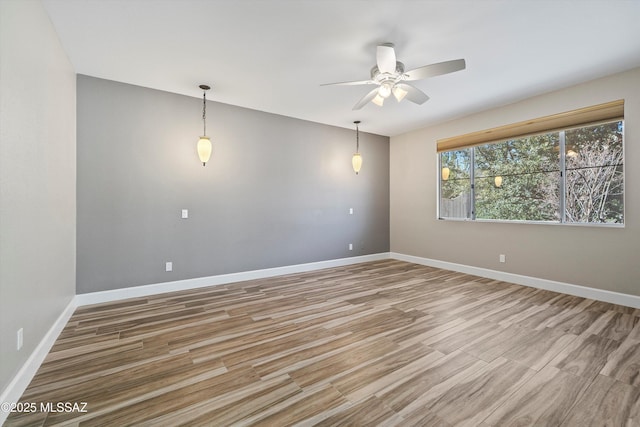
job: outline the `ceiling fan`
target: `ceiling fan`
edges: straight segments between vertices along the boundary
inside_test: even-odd
[[[405,97],[410,101],[420,105],[427,101],[429,97],[419,89],[407,82],[441,75],[465,69],[466,65],[464,59],[459,59],[436,63],[405,71],[404,64],[396,60],[394,45],[390,43],[384,43],[377,46],[376,55],[376,64],[371,70],[371,78],[367,80],[323,84],[322,86],[333,85],[374,85],[378,86],[369,92],[354,105],[353,110],[359,110],[370,101],[379,106],[383,105],[385,99],[393,94],[398,102],[402,101]]]

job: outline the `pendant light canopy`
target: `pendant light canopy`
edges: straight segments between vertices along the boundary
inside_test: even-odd
[[[359,152],[359,131],[358,126],[360,122],[361,121],[353,121],[356,126],[356,151],[353,155],[352,160],[352,165],[354,170],[356,174],[358,174],[362,166],[362,157],[360,153]]]
[[[210,138],[206,134],[206,91],[211,88],[207,85],[201,85],[199,86],[203,91],[203,108],[202,112],[203,126],[203,136],[200,137],[197,143],[197,152],[200,160],[204,167],[209,160],[212,152],[212,144]]]

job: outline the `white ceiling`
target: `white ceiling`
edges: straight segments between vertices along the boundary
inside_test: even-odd
[[[390,136],[591,79],[640,66],[640,0],[280,0],[42,0],[77,73],[198,97],[203,95],[197,85],[204,83],[214,87],[206,97],[215,101],[352,129],[354,120],[361,120],[360,130]],[[368,79],[370,69],[375,63],[375,46],[383,42],[394,42],[398,59],[409,69],[436,62],[465,58],[466,70],[417,82],[417,86],[432,98],[420,107],[405,100],[399,104],[390,97],[382,108],[369,104],[358,112],[351,109],[371,86],[319,86],[323,83]]]

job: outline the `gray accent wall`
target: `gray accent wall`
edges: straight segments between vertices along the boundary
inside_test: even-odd
[[[436,260],[483,268],[640,296],[640,136],[640,68],[622,73],[531,98],[512,104],[391,138],[391,251]],[[437,220],[437,189],[438,177],[436,140],[611,101],[625,99],[625,228],[594,226],[548,225],[461,221]],[[506,254],[506,264],[499,263],[499,254]]]
[[[76,75],[40,1],[0,1],[0,377],[0,392],[9,390],[8,386],[56,320],[68,305],[75,294],[76,156],[75,136],[76,128]],[[17,351],[17,330],[23,328],[23,347]]]
[[[207,133],[213,141],[213,156],[204,168],[198,160],[195,147],[202,130],[202,98],[197,83],[214,83],[208,98],[215,99],[215,82],[194,82],[194,98],[80,75],[77,81],[78,124],[77,157],[78,178],[77,199],[77,293],[84,293],[378,253],[389,251],[389,138],[360,132],[360,148],[364,161],[359,176],[352,171],[351,157],[355,149],[355,130],[350,128],[349,111],[345,111],[345,128],[334,127],[214,102],[207,100]],[[173,262],[173,272],[165,272],[165,262]],[[189,219],[181,219],[181,209],[188,209]],[[366,122],[360,128],[366,132]]]

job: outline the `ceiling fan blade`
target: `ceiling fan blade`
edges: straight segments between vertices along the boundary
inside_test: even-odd
[[[358,110],[360,109],[369,102],[376,96],[378,92],[378,88],[375,88],[368,93],[354,106],[352,110]]]
[[[441,75],[465,69],[466,67],[465,59],[457,59],[428,65],[405,72],[406,80],[410,81],[413,80],[418,80]]]
[[[371,80],[364,80],[362,81],[352,81],[342,82],[330,83],[322,84],[319,86],[339,85],[362,85],[375,84],[377,83]]]
[[[425,102],[430,99],[426,94],[419,89],[414,86],[407,83],[397,83],[396,86],[403,90],[407,92],[404,97],[410,101],[419,105],[423,104]]]
[[[377,50],[376,54],[377,64],[378,68],[381,73],[394,73],[396,69],[396,57],[393,43],[386,43],[377,46]]]

